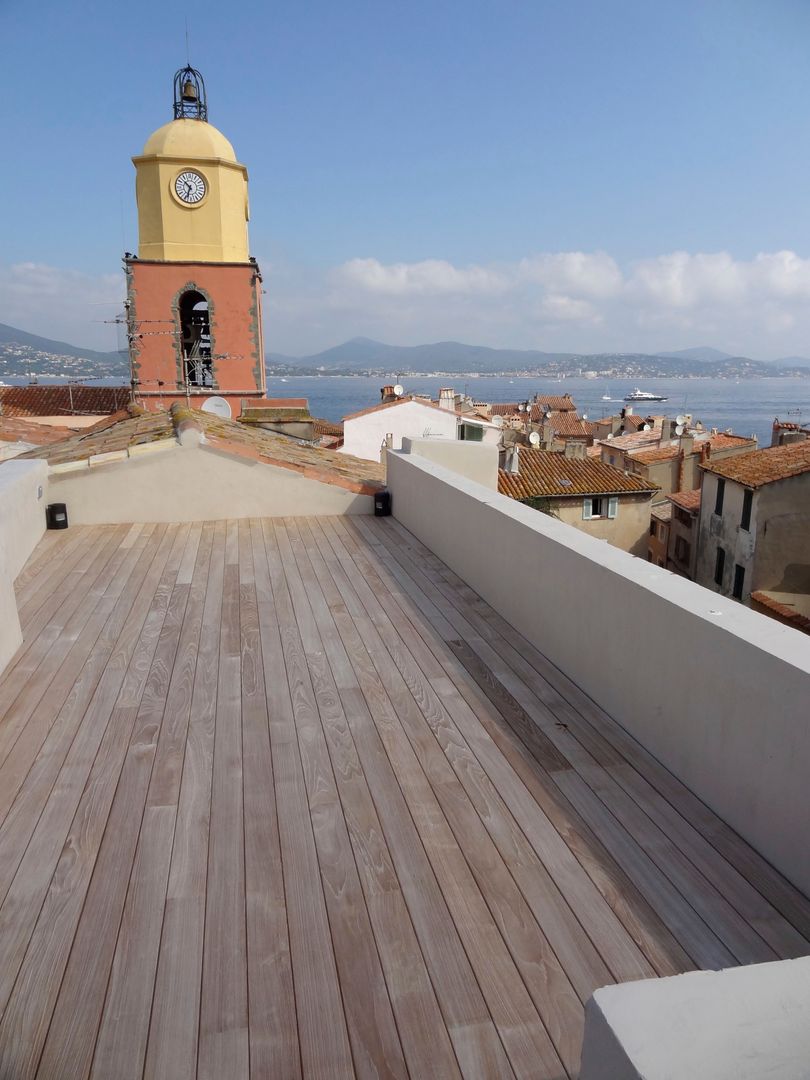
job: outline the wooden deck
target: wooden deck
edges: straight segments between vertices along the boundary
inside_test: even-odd
[[[810,904],[392,519],[324,519],[84,528],[47,534],[16,583],[26,642],[0,683],[0,1078],[81,1078],[400,1077],[559,1077],[576,1075],[586,999],[598,986],[617,981],[808,954]]]

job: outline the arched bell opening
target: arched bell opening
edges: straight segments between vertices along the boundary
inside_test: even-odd
[[[181,329],[181,343],[185,381],[190,387],[208,388],[214,386],[209,310],[208,300],[196,290],[189,290],[180,297],[179,310]]]

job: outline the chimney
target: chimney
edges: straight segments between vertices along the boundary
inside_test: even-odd
[[[660,441],[660,445],[663,446],[672,439],[674,424],[673,419],[665,417],[662,422]]]
[[[630,416],[634,414],[634,407],[631,405],[629,405],[624,408],[623,413],[624,416]]]
[[[381,402],[386,403],[396,399],[393,385],[386,385],[381,388]]]
[[[581,460],[587,458],[585,443],[568,439],[565,443],[563,453],[565,458]]]
[[[455,394],[453,388],[441,388],[439,392],[439,399],[438,403],[440,407],[449,411],[455,411]]]
[[[510,473],[514,475],[519,475],[519,445],[515,444],[512,449],[511,454],[508,459],[507,468]]]
[[[692,454],[694,446],[694,435],[690,433],[685,433],[680,438],[680,449],[685,457]]]

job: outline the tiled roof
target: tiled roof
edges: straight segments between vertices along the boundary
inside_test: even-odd
[[[631,452],[632,459],[646,464],[651,464],[678,457],[679,449],[677,445],[668,445],[663,447],[655,447],[648,449],[644,449]]]
[[[751,600],[761,605],[798,630],[810,634],[810,618],[797,608],[790,594],[772,592],[772,591],[759,590],[751,593]],[[795,599],[806,604],[807,598],[805,594],[796,594]]]
[[[651,516],[664,523],[668,523],[671,521],[672,511],[672,507],[670,503],[660,503],[651,508]]]
[[[62,441],[73,433],[69,429],[36,423],[28,420],[12,416],[0,416],[0,440],[7,442],[21,442],[36,446],[42,446]]]
[[[603,444],[621,450],[641,449],[659,443],[661,438],[661,430],[652,430],[650,431],[640,431],[619,436],[609,440],[605,439],[599,441]]]
[[[322,436],[326,435],[335,436],[343,436],[344,432],[342,423],[337,423],[319,418],[313,418],[314,432],[316,436]]]
[[[756,448],[757,443],[755,438],[737,435],[721,432],[722,433],[712,434],[698,442],[696,439],[696,448],[707,442],[710,447],[712,452],[729,449],[738,449],[749,445],[752,449]]]
[[[562,411],[575,411],[575,403],[569,394],[563,395],[539,395],[533,404],[532,411],[532,420],[535,420],[535,413],[540,417],[546,408],[553,412]],[[491,415],[511,415],[519,411],[517,402],[511,403],[492,403],[491,408]]]
[[[153,413],[137,412],[102,430],[81,433],[52,446],[28,452],[24,457],[45,459],[52,466],[82,461],[112,453],[126,454],[134,447],[150,443],[174,441],[181,426],[195,427],[203,433],[207,444],[235,455],[293,470],[309,477],[370,495],[382,485],[384,474],[381,464],[305,444],[259,428],[175,404],[170,410]]]
[[[408,402],[414,402],[425,407],[448,413],[455,416],[455,409],[449,410],[443,408],[424,397],[417,397],[413,395],[408,395],[386,402],[381,402],[375,405],[348,415],[344,416],[343,420],[346,421],[355,419],[365,415],[398,406]]]
[[[706,470],[724,478],[738,482],[752,488],[756,488],[810,471],[810,439],[802,442],[785,446],[771,447],[718,460],[710,460],[701,466]]]
[[[0,387],[0,411],[5,416],[28,417],[70,415],[108,415],[128,406],[132,391],[127,387],[58,386],[34,385],[22,387]]]
[[[499,470],[498,490],[502,493],[517,499],[537,497],[565,497],[573,495],[643,493],[658,490],[657,486],[634,476],[630,476],[594,458],[577,459],[567,457],[562,453],[526,448],[519,451],[519,472],[515,474],[504,469]]]
[[[667,496],[670,501],[682,509],[689,512],[695,512],[699,511],[701,503],[702,491],[698,489],[673,493]]]
[[[573,412],[558,412],[550,418],[549,423],[555,434],[562,436],[574,436],[589,437],[589,432],[585,422]]]

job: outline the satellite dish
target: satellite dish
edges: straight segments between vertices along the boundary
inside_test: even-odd
[[[394,394],[399,397],[403,396],[404,392],[404,387],[400,384],[396,384],[393,389]]]
[[[686,417],[683,415],[678,415],[676,418],[676,424],[682,426],[686,423]]]
[[[588,415],[587,413],[583,413],[581,417],[581,418],[583,421],[588,419]]]
[[[675,430],[675,434],[680,437],[685,432],[685,426],[681,423],[676,426]]]
[[[613,433],[612,432],[607,434],[606,438],[609,440],[613,439],[614,437]]]
[[[201,410],[221,418],[230,419],[232,416],[231,406],[226,399],[220,396],[213,396],[206,399],[202,405]]]
[[[529,436],[529,441],[531,445],[535,447],[539,445],[540,441],[540,436],[537,431],[532,431]]]
[[[500,415],[495,415],[491,421],[493,425],[497,428],[502,428],[504,423],[503,417]]]
[[[650,424],[646,423],[642,425],[642,431],[647,432],[651,430],[651,428]]]
[[[525,403],[520,403],[518,406],[518,410],[521,412],[525,412],[526,411],[526,407]]]

